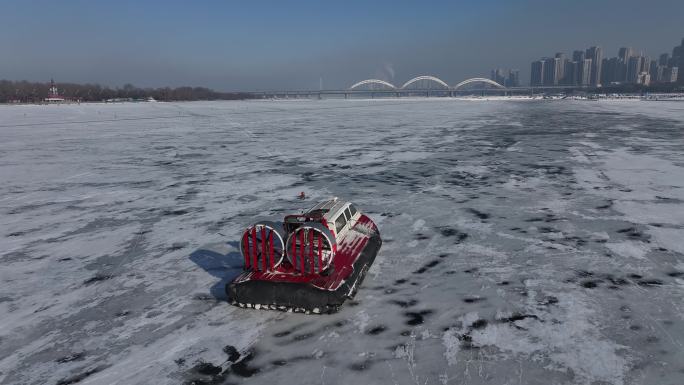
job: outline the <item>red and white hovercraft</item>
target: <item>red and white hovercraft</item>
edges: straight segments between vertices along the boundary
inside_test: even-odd
[[[382,241],[377,227],[371,219],[356,209],[354,205],[335,198],[321,202],[302,214],[285,216],[284,222],[258,222],[248,227],[242,235],[240,246],[244,261],[244,272],[225,287],[231,304],[244,307],[312,313],[331,313],[337,311],[346,299],[353,297],[381,247]]]

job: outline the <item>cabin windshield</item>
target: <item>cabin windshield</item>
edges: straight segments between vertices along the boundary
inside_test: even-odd
[[[335,221],[336,231],[337,234],[339,234],[344,227],[347,221],[346,220],[344,213],[340,213],[340,214]]]

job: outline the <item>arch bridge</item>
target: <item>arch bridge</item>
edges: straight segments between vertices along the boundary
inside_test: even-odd
[[[500,89],[506,89],[506,87],[493,80],[485,78],[479,78],[479,77],[467,79],[458,83],[452,87],[450,86],[444,81],[435,76],[429,75],[422,75],[413,78],[404,83],[400,88],[386,81],[378,79],[366,79],[358,82],[349,87],[349,90],[354,90],[365,85],[380,85],[396,91],[403,90],[409,90],[409,87],[418,82],[423,81],[427,81],[439,84],[442,87],[446,90],[455,91],[466,85],[474,83],[484,83]]]

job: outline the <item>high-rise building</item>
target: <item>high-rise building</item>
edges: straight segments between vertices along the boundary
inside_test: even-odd
[[[557,80],[556,84],[564,84],[565,76],[565,66],[567,59],[565,54],[561,52],[555,54],[555,59],[558,59],[557,70]]]
[[[506,87],[519,87],[520,85],[520,79],[519,70],[515,69],[510,69],[508,73],[506,84],[507,82]]]
[[[669,59],[669,55],[668,53],[664,53],[660,55],[659,59],[658,64],[662,66],[667,66],[668,64]]]
[[[630,57],[634,56],[634,52],[632,48],[630,47],[623,47],[619,49],[618,53],[618,57],[623,63],[627,63]]]
[[[678,67],[664,67],[663,70],[663,74],[661,78],[661,82],[670,83],[672,83],[677,82],[678,76]]]
[[[561,58],[546,58],[544,64],[544,71],[543,84],[546,86],[555,86],[559,85],[560,76],[559,75],[561,70],[560,68]]]
[[[588,58],[583,60],[579,63],[579,67],[578,72],[579,70],[578,83],[579,85],[586,86],[591,84],[592,59]]]
[[[505,73],[503,69],[499,68],[492,70],[491,73],[490,79],[502,85],[504,85],[506,81]]]
[[[504,69],[499,68],[491,70],[490,75],[490,79],[504,86],[509,87],[516,87],[520,86],[520,82],[519,71],[515,69],[504,70]]]
[[[644,56],[642,54],[642,64],[640,72],[650,72],[650,65],[651,61],[652,61],[650,57]]]
[[[623,81],[620,77],[621,70],[622,64],[621,59],[614,57],[609,59],[603,59],[602,70],[602,82],[604,85],[618,82]]]
[[[590,79],[590,84],[593,86],[601,86],[601,68],[602,60],[603,56],[601,47],[596,46],[592,46],[586,50],[586,58],[592,59]]]
[[[582,62],[585,58],[585,52],[581,50],[576,50],[574,51],[573,52],[573,58],[572,60],[576,62]]]
[[[565,64],[565,75],[564,84],[572,86],[578,85],[578,68],[579,66],[577,61],[571,61],[567,60]]]
[[[532,62],[531,67],[531,80],[530,82],[531,86],[539,86],[543,85],[544,74],[545,60],[544,59]]]
[[[684,68],[684,39],[683,37],[681,44],[673,49],[671,62],[670,67]],[[678,72],[678,79],[677,77],[679,83],[684,84],[684,74]]]
[[[627,82],[632,83],[639,83],[639,76],[641,72],[643,60],[643,57],[639,56],[633,56],[629,58],[627,68]]]
[[[660,82],[662,79],[662,75],[664,66],[659,65],[659,61],[652,60],[650,63],[649,70],[649,74],[651,78],[651,82]]]

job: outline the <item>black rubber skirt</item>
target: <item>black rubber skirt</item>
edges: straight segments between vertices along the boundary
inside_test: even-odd
[[[226,285],[226,291],[230,303],[242,307],[311,313],[332,313],[337,312],[346,299],[350,299],[354,297],[368,270],[374,261],[382,243],[380,236],[376,234],[371,237],[353,265],[353,271],[335,291],[320,289],[308,283],[278,282],[259,280],[254,280],[238,283],[232,282]]]

